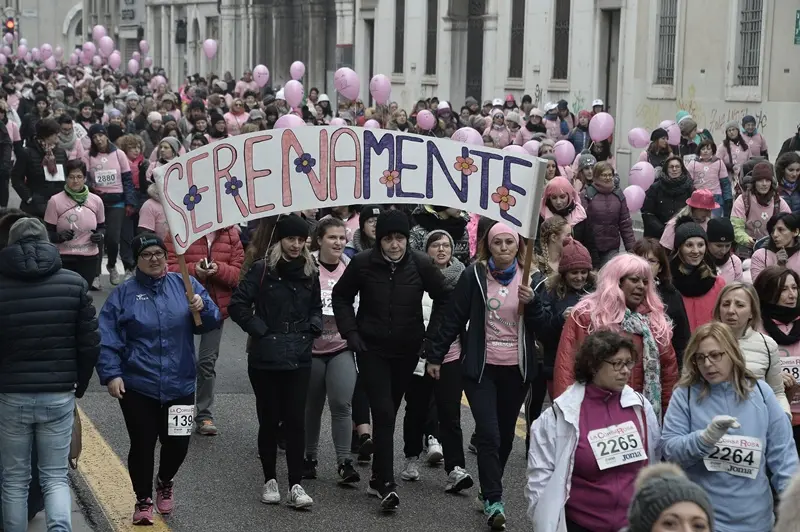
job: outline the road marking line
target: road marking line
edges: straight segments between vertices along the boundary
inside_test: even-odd
[[[516,424],[515,431],[516,436],[524,440],[526,439],[527,431],[526,421],[525,421],[524,417],[518,417]],[[466,396],[464,392],[462,392],[462,397],[461,401],[462,405],[469,407],[469,403]]]
[[[78,471],[90,488],[99,504],[100,508],[115,532],[124,532],[142,529],[140,527],[134,527],[131,520],[135,497],[127,468],[99,432],[86,414],[79,408],[82,427],[82,450]],[[168,532],[172,529],[156,513],[153,526],[148,528],[148,532]]]

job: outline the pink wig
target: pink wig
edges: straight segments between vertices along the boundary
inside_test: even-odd
[[[573,313],[578,321],[585,315],[589,316],[589,333],[604,329],[620,331],[626,308],[623,292],[620,287],[620,280],[627,276],[634,275],[648,280],[644,299],[637,312],[649,315],[651,332],[658,344],[667,345],[671,340],[672,334],[671,325],[666,315],[665,308],[657,291],[649,263],[644,258],[628,253],[615,256],[599,270],[596,291],[586,296],[575,306]]]
[[[567,194],[570,198],[570,202],[575,206],[567,217],[567,221],[574,227],[574,226],[587,218],[587,214],[580,201],[579,196],[577,191],[567,178],[561,176],[557,176],[548,182],[544,189],[541,201],[540,210],[540,216],[545,220],[555,215],[547,205],[547,201],[551,196],[563,194]]]

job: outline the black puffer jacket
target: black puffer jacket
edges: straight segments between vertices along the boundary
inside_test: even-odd
[[[338,329],[345,339],[351,332],[358,332],[370,351],[388,357],[418,357],[426,333],[423,320],[422,299],[424,292],[428,292],[434,303],[428,330],[432,336],[442,315],[442,304],[449,295],[442,274],[426,254],[409,249],[396,266],[384,259],[378,246],[370,250],[359,253],[352,258],[343,275],[334,287],[332,294],[332,304]],[[360,296],[357,316],[353,307],[356,294]]]
[[[64,190],[65,181],[48,181],[45,176],[45,168],[43,164],[45,152],[38,140],[34,138],[28,141],[26,147],[18,152],[18,157],[11,174],[11,179],[13,187],[21,199],[20,210],[43,219],[48,201],[54,195]],[[68,159],[65,150],[56,146],[53,150],[56,162],[62,172]]]
[[[485,263],[475,262],[464,271],[452,293],[442,320],[433,337],[427,355],[428,362],[441,364],[452,343],[461,335],[462,330],[466,327],[466,335],[462,340],[461,362],[463,375],[472,380],[480,382],[486,362],[486,319],[487,267]],[[533,304],[527,304],[524,309],[524,317],[521,324],[523,328],[524,338],[519,365],[521,376],[525,382],[532,382],[538,372],[536,343]]]
[[[228,310],[231,319],[251,336],[248,351],[248,363],[251,368],[267,370],[292,370],[311,366],[313,339],[322,333],[322,305],[318,274],[308,276],[301,273],[295,278],[284,277],[274,269],[268,269],[265,273],[266,263],[263,259],[253,264],[232,295]]]
[[[686,206],[686,202],[691,196],[693,189],[692,180],[685,174],[674,180],[666,178],[663,174],[647,189],[645,200],[641,210],[644,228],[644,237],[661,238],[666,224],[678,211]]]
[[[100,340],[95,312],[86,282],[76,273],[63,269],[57,248],[48,242],[23,239],[0,251],[0,369],[0,393],[43,393],[75,390],[76,397],[82,397],[89,384],[99,354]]]

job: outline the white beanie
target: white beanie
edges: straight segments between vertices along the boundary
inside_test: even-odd
[[[155,111],[151,112],[147,115],[147,120],[149,124],[151,124],[157,121],[163,121],[163,117],[162,117],[161,113]]]
[[[285,90],[281,89],[276,93],[275,98],[277,100],[285,100],[284,91]]]

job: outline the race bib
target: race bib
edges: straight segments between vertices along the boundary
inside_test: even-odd
[[[588,432],[588,439],[596,459],[599,469],[603,470],[621,466],[627,464],[646,460],[647,456],[638,430],[632,420],[621,424],[595,430]]]
[[[44,170],[44,174],[46,182],[65,182],[65,177],[64,166],[60,164],[56,164],[56,172],[53,174],[51,174],[45,165]]]
[[[113,170],[99,170],[95,171],[95,183],[99,186],[103,187],[107,187],[116,186],[118,179],[118,171],[111,169]]]
[[[332,307],[332,290],[326,289],[322,289],[321,292],[322,309],[323,315],[330,316],[334,315]]]
[[[167,423],[169,436],[192,436],[194,421],[194,405],[175,405],[169,407]]]
[[[789,374],[796,380],[800,380],[800,357],[781,357],[781,367],[782,371]]]
[[[763,447],[761,440],[757,438],[733,435],[734,436],[725,436],[719,440],[714,449],[704,460],[707,470],[713,472],[724,472],[737,476],[753,479],[757,477],[761,462]]]

